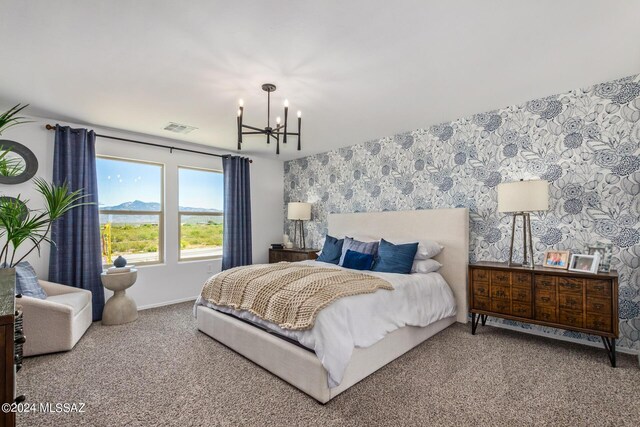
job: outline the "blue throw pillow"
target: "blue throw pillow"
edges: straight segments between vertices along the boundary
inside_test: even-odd
[[[349,237],[345,237],[344,242],[342,248],[342,254],[340,260],[339,265],[343,266],[344,260],[347,250],[350,250],[366,254],[371,254],[374,258],[377,253],[379,243],[378,241],[368,242],[362,242]]]
[[[47,295],[40,285],[38,281],[36,273],[32,266],[28,262],[24,261],[19,263],[15,266],[16,272],[16,294],[21,294],[25,296],[42,299],[46,299]]]
[[[344,239],[338,239],[329,235],[326,235],[325,242],[320,255],[317,259],[318,261],[335,264],[337,265],[339,262],[342,254],[342,250]]]
[[[374,259],[373,255],[357,252],[358,251],[347,250],[342,266],[346,268],[358,270],[370,270],[373,263]]]
[[[383,239],[382,239],[379,246],[376,262],[372,269],[373,271],[406,274],[410,273],[417,250],[418,246],[418,242],[414,243],[395,245]]]

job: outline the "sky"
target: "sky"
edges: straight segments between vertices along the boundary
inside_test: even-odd
[[[139,163],[102,158],[97,158],[98,193],[100,206],[114,206],[122,203],[137,200],[160,203],[161,199],[162,166],[153,164]],[[179,206],[223,210],[223,177],[221,173],[216,173],[200,170],[181,168],[179,172]]]

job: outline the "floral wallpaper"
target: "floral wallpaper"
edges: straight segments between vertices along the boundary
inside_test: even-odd
[[[539,263],[546,249],[570,250],[580,253],[587,246],[600,242],[613,244],[612,268],[619,271],[620,347],[640,350],[640,75],[618,80],[539,99],[493,111],[308,157],[285,162],[285,204],[290,201],[313,202],[313,220],[305,223],[308,243],[318,247],[327,230],[327,213],[467,207],[470,211],[470,263],[480,260],[507,261],[510,241],[510,216],[498,213],[496,187],[499,183],[523,179],[543,178],[550,182],[550,210],[532,217],[535,251]],[[539,329],[545,332],[596,341],[600,338],[577,333],[499,320],[504,323]],[[293,224],[286,221],[285,232],[293,236]]]

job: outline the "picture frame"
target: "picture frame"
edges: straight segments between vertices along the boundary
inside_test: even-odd
[[[554,250],[547,250],[544,254],[543,263],[543,267],[562,269],[566,270],[569,265],[570,251]]]
[[[600,263],[598,268],[598,272],[609,273],[611,268],[611,263],[613,247],[613,244],[607,244],[598,242],[594,245],[587,246],[587,254],[592,255],[598,253],[600,256]]]
[[[586,273],[597,273],[600,261],[600,257],[599,253],[596,253],[592,255],[586,254],[573,254],[570,261],[568,270],[570,271]]]

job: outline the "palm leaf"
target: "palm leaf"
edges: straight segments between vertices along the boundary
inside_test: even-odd
[[[4,113],[0,115],[0,135],[5,130],[11,127],[16,125],[25,123],[29,123],[31,121],[23,120],[26,118],[21,116],[16,116],[30,104],[26,104],[22,106],[18,104],[13,107]]]

